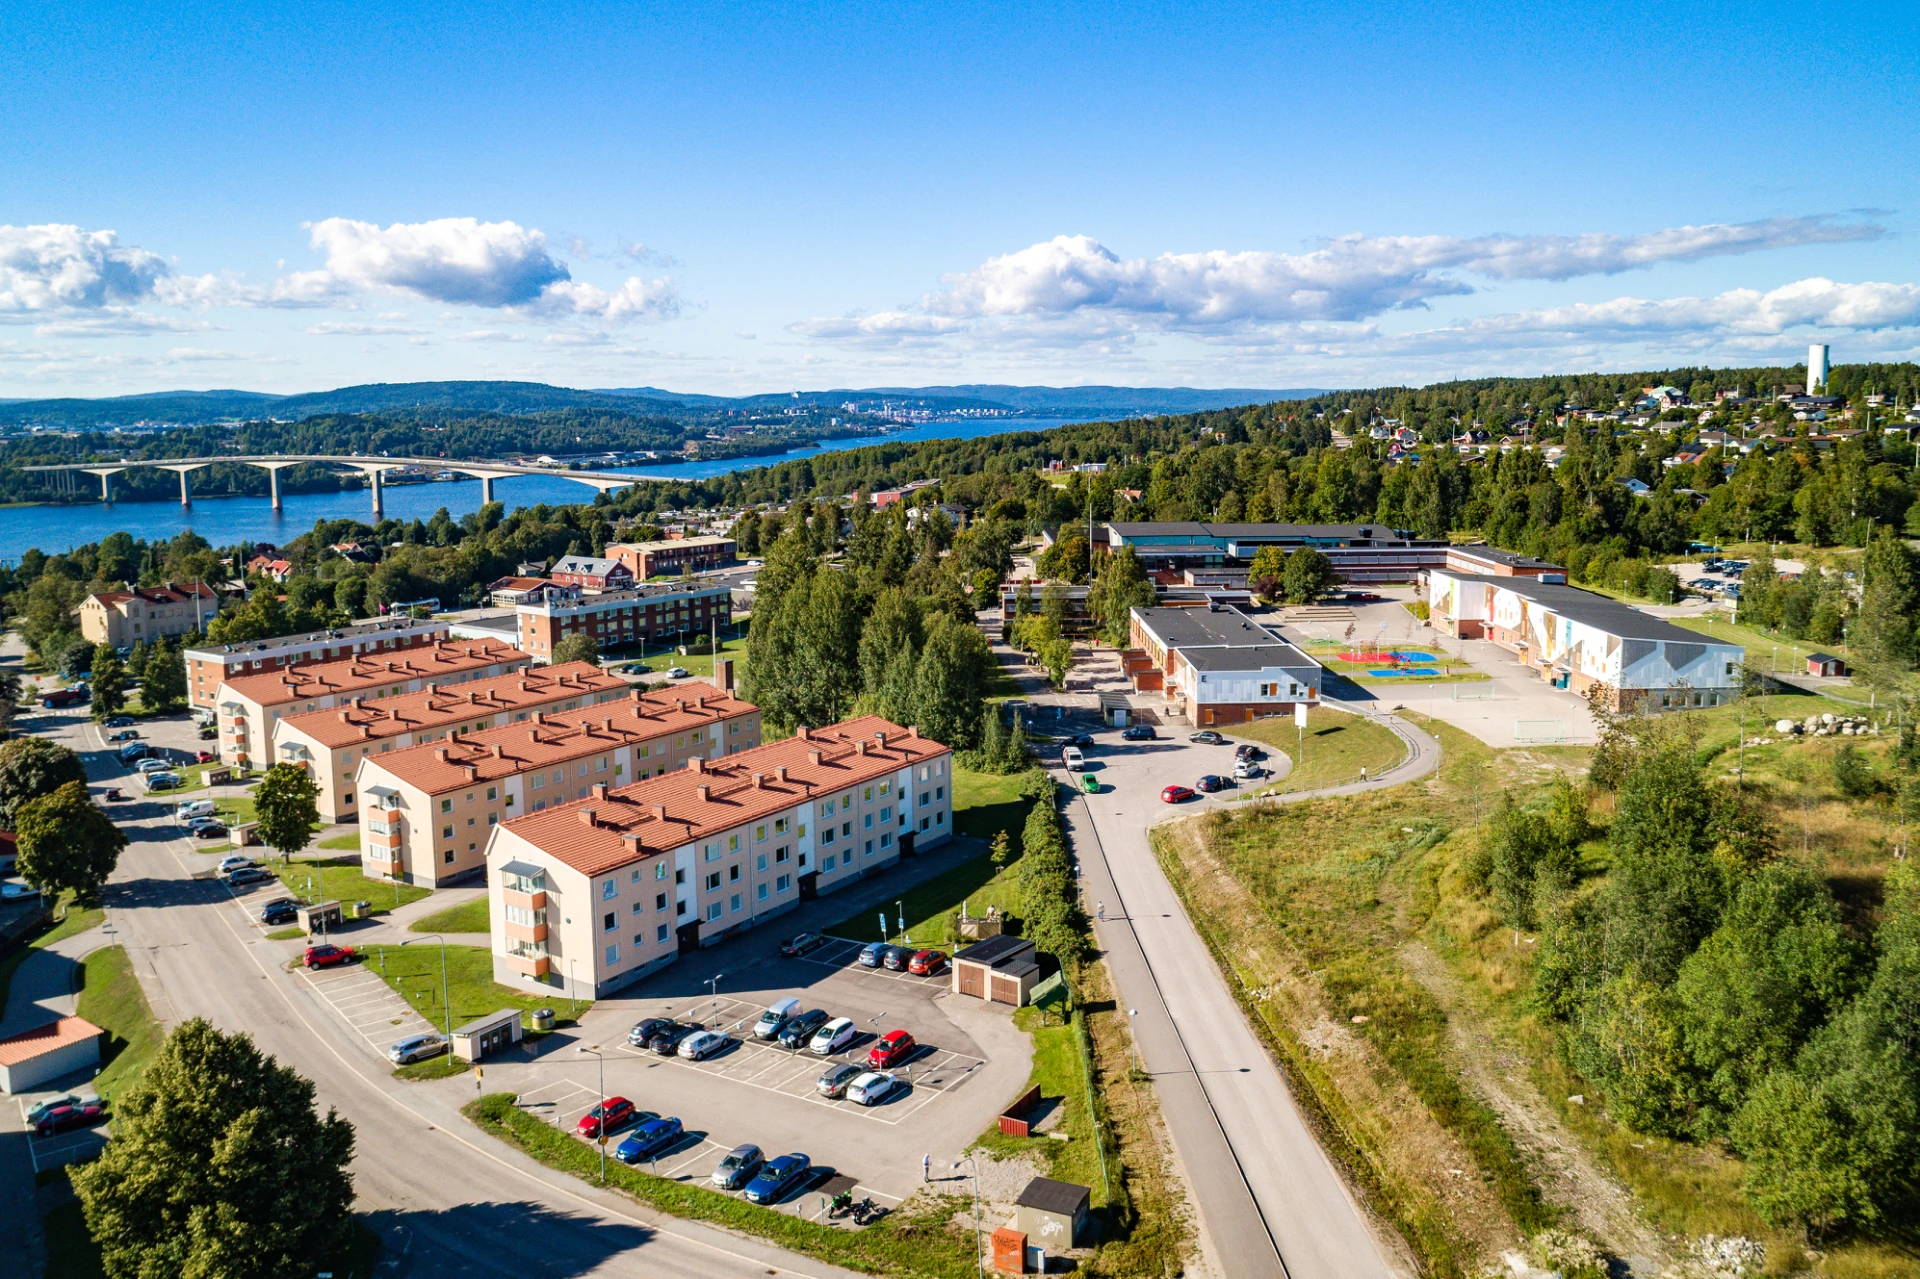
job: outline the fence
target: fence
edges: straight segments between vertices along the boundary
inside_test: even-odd
[[[1573,730],[1566,721],[1519,720],[1515,722],[1514,734],[1517,741],[1542,744],[1567,742],[1573,735]]]

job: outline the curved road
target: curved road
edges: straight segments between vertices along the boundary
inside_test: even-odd
[[[1174,740],[1100,751],[1102,793],[1078,796],[1066,813],[1090,907],[1106,913],[1096,927],[1147,1071],[1153,1076],[1168,1131],[1192,1189],[1208,1253],[1229,1279],[1384,1279],[1404,1273],[1394,1240],[1377,1237],[1369,1219],[1307,1127],[1281,1070],[1249,1024],[1150,848],[1150,827],[1222,803],[1212,797],[1171,810],[1158,799],[1162,785],[1191,783],[1225,748],[1187,745],[1182,727]],[[1422,778],[1437,769],[1441,747],[1430,735],[1393,715],[1370,715],[1400,736],[1409,752],[1395,768],[1369,781],[1274,797],[1285,802],[1385,788]]]

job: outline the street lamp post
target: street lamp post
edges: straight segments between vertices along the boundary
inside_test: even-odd
[[[443,985],[443,1003],[445,1010],[447,1035],[451,1038],[451,1012],[446,962],[446,942],[442,934],[432,933],[420,938],[409,939],[402,942],[402,947],[416,940],[436,939],[440,942]]]
[[[710,995],[712,1014],[717,1024],[717,982],[724,977],[725,973],[716,973],[709,979]]]
[[[979,1204],[978,1173],[977,1159],[973,1156],[969,1155],[951,1164],[952,1168],[958,1170],[963,1162],[972,1166],[973,1197],[974,1205],[973,1210],[976,1232],[976,1267],[978,1276],[984,1276],[984,1261],[981,1251],[981,1226]]]
[[[602,1052],[596,1047],[577,1045],[576,1052],[595,1056],[599,1067],[596,1137],[600,1155],[600,1181],[604,1184],[605,1176],[606,1116],[605,1112],[604,1059]]]

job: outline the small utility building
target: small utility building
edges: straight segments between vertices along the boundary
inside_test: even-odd
[[[31,1091],[47,1082],[76,1071],[93,1069],[100,1064],[101,1029],[78,1016],[68,1016],[0,1040],[0,1092],[15,1094]]]
[[[955,993],[1023,1007],[1040,975],[1036,949],[1033,941],[1008,934],[990,936],[957,953],[953,961],[953,989]]]
[[[1023,1190],[1016,1201],[1014,1228],[1025,1234],[1030,1245],[1053,1251],[1063,1251],[1074,1246],[1086,1223],[1090,1205],[1090,1191],[1087,1187],[1036,1176]]]

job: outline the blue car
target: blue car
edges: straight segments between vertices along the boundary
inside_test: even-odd
[[[869,944],[859,952],[858,959],[860,965],[871,968],[877,968],[881,966],[883,956],[889,948],[889,944],[884,942],[876,942]]]
[[[683,1133],[682,1121],[675,1117],[661,1117],[647,1120],[639,1125],[615,1150],[615,1157],[626,1163],[635,1164],[656,1154],[677,1142]]]
[[[743,1195],[748,1201],[759,1204],[774,1204],[794,1191],[803,1183],[811,1166],[810,1157],[802,1153],[791,1153],[767,1161],[757,1176],[747,1184]]]

